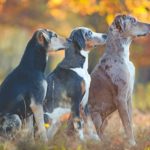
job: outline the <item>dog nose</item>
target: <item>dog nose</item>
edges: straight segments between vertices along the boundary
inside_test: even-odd
[[[105,34],[103,34],[102,37],[103,39],[107,39],[107,35]]]

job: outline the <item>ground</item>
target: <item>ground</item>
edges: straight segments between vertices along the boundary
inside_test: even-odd
[[[137,146],[133,147],[129,147],[126,143],[126,140],[121,122],[117,112],[115,112],[109,120],[108,125],[105,132],[105,142],[101,143],[94,142],[92,141],[88,141],[84,143],[80,141],[77,138],[73,137],[67,137],[64,131],[65,125],[62,127],[52,141],[49,142],[48,145],[38,142],[34,143],[31,138],[32,137],[24,138],[21,134],[22,138],[20,138],[20,134],[14,141],[8,141],[2,140],[1,144],[0,145],[0,150],[150,150],[150,113],[143,113],[137,110],[134,110],[133,116],[133,120],[134,124],[133,123],[135,138],[136,138]]]

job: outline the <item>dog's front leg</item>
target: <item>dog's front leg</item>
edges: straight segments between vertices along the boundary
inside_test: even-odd
[[[51,126],[52,127],[48,128],[47,135],[49,140],[53,139],[54,135],[55,136],[61,125],[61,121],[59,120],[52,122]]]
[[[27,136],[31,137],[34,141],[34,128],[33,115],[30,116],[25,119],[25,126],[24,127],[27,132]]]
[[[82,99],[81,104],[81,105],[83,108],[83,110],[88,102],[89,95],[89,91],[91,80],[91,78],[89,74],[87,73],[85,73],[85,77],[86,76],[84,80],[85,82],[85,93]]]
[[[122,121],[125,131],[126,134],[129,141],[129,144],[134,146],[136,144],[133,133],[132,124],[129,112],[128,106],[127,102],[128,104],[127,97],[127,92],[124,91],[128,91],[126,89],[122,89],[122,91],[119,91],[118,94],[116,105],[119,112],[120,117]]]
[[[42,139],[43,140],[45,141],[43,142],[48,142],[47,135],[46,134],[46,130],[44,124],[44,117],[43,113],[44,115],[43,106],[41,104],[37,104],[33,101],[35,100],[32,100],[31,103],[30,107],[34,115],[35,121],[37,125],[38,129],[38,134]]]

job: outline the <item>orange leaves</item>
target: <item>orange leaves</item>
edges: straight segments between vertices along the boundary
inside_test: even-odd
[[[52,9],[50,12],[51,15],[55,18],[61,20],[65,20],[67,15],[66,12],[63,11],[59,9]]]
[[[21,2],[14,0],[9,1],[9,2],[5,0],[0,0],[0,13],[4,12],[3,8],[5,3],[5,13],[6,11],[11,14],[18,15],[18,17],[21,12],[23,16],[27,15],[32,16],[33,11],[34,12],[36,11],[35,17],[39,13],[42,19],[42,15],[48,17],[46,18],[52,17],[56,20],[64,21],[65,20],[73,14],[80,16],[86,16],[91,15],[95,13],[99,14],[99,16],[104,16],[108,24],[112,24],[111,23],[117,13],[128,13],[138,18],[139,20],[148,22],[150,19],[149,15],[150,9],[150,1],[148,0],[141,0],[137,1],[133,0],[47,0],[47,2],[38,0],[32,0],[34,1],[26,0],[20,0]],[[39,5],[35,5],[38,1]],[[28,13],[30,12],[28,11],[32,10],[32,13]],[[15,8],[14,6],[15,3]]]
[[[3,4],[4,4],[6,0],[0,0],[0,14],[3,8]]]

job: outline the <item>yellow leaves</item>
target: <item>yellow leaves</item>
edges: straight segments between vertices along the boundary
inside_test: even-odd
[[[108,16],[107,14],[106,20],[109,25],[111,24],[114,18],[114,15],[110,14]]]
[[[69,12],[68,11],[81,14],[82,15],[89,15],[94,13],[94,11],[95,13],[97,9],[96,0],[77,0],[79,1],[75,0],[49,0],[47,4],[49,9],[51,10],[49,11],[53,11],[52,9],[61,9],[63,11]],[[53,13],[49,13],[52,14],[53,17],[57,17],[58,16]],[[65,17],[64,14],[61,16],[60,20],[62,17],[62,16]],[[56,13],[58,14],[58,10],[57,11]]]
[[[59,19],[60,20],[65,20],[66,16],[66,12],[59,9],[52,9],[51,11],[50,9],[50,14],[55,18]]]
[[[148,20],[150,21],[149,13],[150,7],[150,1],[148,0],[142,0],[138,1],[132,0],[125,0],[126,7],[128,8],[129,12],[140,20],[143,21],[148,21]]]
[[[48,7],[50,7],[50,8],[58,6],[62,4],[63,0],[49,0],[48,3]]]

